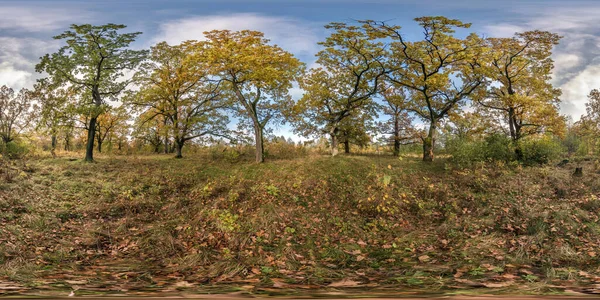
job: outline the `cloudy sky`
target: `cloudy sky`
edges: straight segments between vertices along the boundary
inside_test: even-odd
[[[558,33],[564,37],[554,52],[555,65],[554,84],[563,90],[561,111],[577,120],[585,110],[586,96],[591,89],[600,87],[600,1],[566,0],[462,0],[264,0],[260,1],[240,0],[66,0],[59,1],[41,0],[32,1],[28,0],[10,1],[0,0],[0,85],[8,85],[14,88],[30,87],[41,75],[34,72],[34,66],[43,54],[54,51],[61,45],[51,37],[67,29],[70,24],[89,23],[95,24],[120,23],[128,26],[128,30],[145,32],[135,44],[135,48],[145,48],[159,41],[174,43],[191,39],[202,39],[202,32],[213,29],[229,29],[234,30],[249,29],[262,31],[275,43],[293,53],[309,65],[314,61],[314,55],[318,50],[317,42],[323,40],[327,34],[322,26],[333,21],[351,22],[357,19],[372,19],[402,25],[405,36],[417,38],[421,34],[412,19],[419,16],[432,15],[442,15],[473,23],[472,30],[486,36],[511,36],[514,32],[535,29],[546,30]]]

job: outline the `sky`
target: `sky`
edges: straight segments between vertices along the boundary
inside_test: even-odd
[[[318,42],[324,40],[328,33],[322,26],[330,22],[350,22],[363,19],[371,19],[403,26],[402,31],[409,40],[419,38],[422,34],[413,19],[420,16],[441,15],[472,23],[471,31],[489,37],[510,37],[516,32],[535,29],[551,31],[563,36],[553,55],[555,66],[552,83],[562,89],[561,112],[577,121],[584,112],[588,92],[600,86],[600,1],[588,0],[503,0],[313,0],[212,0],[64,0],[60,1],[42,0],[28,0],[12,1],[0,0],[0,85],[8,85],[14,89],[29,88],[43,75],[35,72],[34,68],[42,55],[56,51],[62,44],[51,38],[68,29],[69,25],[88,23],[97,25],[109,23],[126,24],[128,31],[139,31],[144,32],[132,47],[147,48],[162,40],[174,44],[186,40],[202,40],[204,31],[215,29],[243,30],[248,29],[262,31],[274,43],[291,52],[310,67],[316,61],[314,56],[319,49]],[[296,89],[291,92],[294,97],[300,97],[302,92]]]

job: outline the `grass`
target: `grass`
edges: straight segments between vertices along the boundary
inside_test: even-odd
[[[600,232],[598,224],[600,175],[589,171],[584,178],[572,179],[570,169],[557,167],[481,166],[471,169],[456,169],[443,159],[427,165],[410,156],[401,160],[385,156],[343,156],[334,158],[315,156],[256,164],[241,160],[209,159],[200,155],[179,160],[158,156],[106,156],[91,164],[65,158],[18,161],[18,172],[0,186],[0,278],[32,286],[66,279],[105,283],[108,287],[122,281],[134,287],[162,287],[184,281],[197,284],[224,284],[252,285],[257,289],[271,286],[280,279],[297,286],[322,286],[349,278],[363,286],[451,289],[460,286],[530,286],[532,291],[549,290],[540,287],[588,285],[596,281],[600,272]]]

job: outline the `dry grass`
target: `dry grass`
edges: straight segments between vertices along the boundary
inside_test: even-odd
[[[145,275],[143,282],[157,282],[174,278],[202,282],[238,281],[258,279],[269,285],[269,278],[286,278],[289,282],[324,284],[347,277],[379,284],[391,283],[410,286],[449,285],[460,269],[471,270],[476,279],[497,277],[497,270],[515,275],[524,283],[531,281],[547,282],[565,279],[560,269],[598,273],[600,231],[598,226],[600,177],[594,172],[581,179],[572,179],[569,168],[480,166],[474,169],[455,169],[443,160],[425,165],[415,157],[406,157],[402,160],[381,156],[353,156],[332,158],[315,156],[288,160],[273,160],[261,165],[227,159],[211,159],[201,155],[178,160],[166,156],[102,157],[93,165],[64,158],[27,161],[28,172],[0,185],[0,276],[24,282],[54,277],[65,272],[75,276],[108,280],[121,261],[126,262],[129,272]],[[517,271],[524,268],[535,274],[525,278]],[[415,267],[423,269],[422,273],[414,274]]]

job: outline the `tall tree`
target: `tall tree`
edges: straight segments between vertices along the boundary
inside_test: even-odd
[[[281,118],[281,111],[289,108],[290,96],[288,92],[294,82],[301,73],[304,65],[290,53],[275,45],[271,45],[261,32],[246,30],[233,32],[228,30],[216,30],[205,33],[206,41],[199,44],[198,60],[204,61],[210,66],[216,77],[224,81],[224,89],[231,92],[233,98],[237,101],[239,114],[250,120],[253,128],[256,151],[256,162],[264,162],[264,132],[267,125],[270,121]]]
[[[28,127],[33,120],[36,107],[33,102],[34,97],[32,92],[26,89],[22,89],[17,93],[12,89],[5,85],[0,88],[0,136],[5,144],[14,140],[16,136]]]
[[[545,31],[536,30],[516,34],[511,38],[487,38],[486,43],[486,53],[485,74],[489,79],[490,83],[486,97],[479,99],[479,103],[487,109],[497,111],[503,114],[509,129],[512,140],[516,142],[525,136],[550,130],[558,130],[560,124],[564,122],[558,112],[559,97],[561,93],[560,89],[554,88],[550,81],[553,68],[553,61],[551,57],[553,47],[558,44],[561,37],[556,34]],[[517,155],[520,156],[520,148],[516,147]]]
[[[390,47],[391,53],[389,61],[387,78],[390,83],[410,89],[413,93],[410,110],[429,123],[428,134],[421,138],[423,143],[423,161],[433,161],[435,140],[436,134],[440,121],[447,117],[448,113],[459,108],[467,99],[477,93],[484,84],[484,79],[479,71],[480,65],[478,59],[482,49],[482,41],[477,35],[471,34],[463,39],[454,36],[455,30],[469,28],[471,24],[440,16],[433,17],[421,17],[414,19],[423,29],[423,40],[412,42],[407,41],[400,31],[400,27],[389,25],[383,22],[365,21],[373,32],[384,35],[392,40]]]
[[[374,115],[374,104],[371,98],[376,95],[379,82],[385,74],[384,63],[386,53],[381,42],[375,42],[376,38],[367,32],[367,25],[361,26],[353,26],[342,23],[331,23],[325,28],[335,30],[324,42],[318,43],[326,48],[317,54],[317,62],[321,67],[312,69],[300,82],[300,86],[306,91],[302,98],[295,104],[292,117],[296,125],[295,131],[305,136],[325,134],[329,136],[332,156],[337,156],[342,124],[346,118],[352,117],[356,119],[363,114]],[[353,131],[348,125],[353,122],[346,122],[344,130],[347,134]]]
[[[109,24],[98,26],[86,24],[82,25],[71,25],[71,30],[54,37],[58,40],[64,40],[66,44],[55,53],[43,56],[40,63],[36,67],[37,72],[46,72],[58,82],[67,85],[72,85],[89,96],[81,97],[82,101],[81,106],[92,106],[88,127],[85,161],[93,161],[93,153],[97,119],[102,112],[102,108],[108,100],[117,101],[120,93],[127,87],[129,80],[124,80],[124,71],[133,69],[142,61],[147,54],[146,50],[135,51],[127,48],[142,32],[126,33],[119,33],[119,30],[124,29],[126,25]]]
[[[413,117],[409,115],[407,108],[409,107],[411,93],[405,88],[401,86],[388,87],[381,85],[383,86],[380,92],[383,98],[384,102],[381,108],[382,113],[390,118],[388,120],[379,124],[380,132],[390,136],[388,139],[392,146],[394,156],[399,156],[401,145],[414,143],[417,138],[418,133],[412,125]]]
[[[214,79],[211,75],[209,66],[203,54],[204,49],[196,42],[187,42],[174,47],[162,42],[151,48],[151,53],[148,60],[142,63],[134,78],[140,89],[131,96],[129,102],[146,109],[144,116],[149,120],[161,115],[167,130],[173,134],[177,152],[176,157],[181,159],[183,146],[186,141],[209,135],[226,136],[228,118],[222,111],[229,103],[220,88],[222,80]]]

